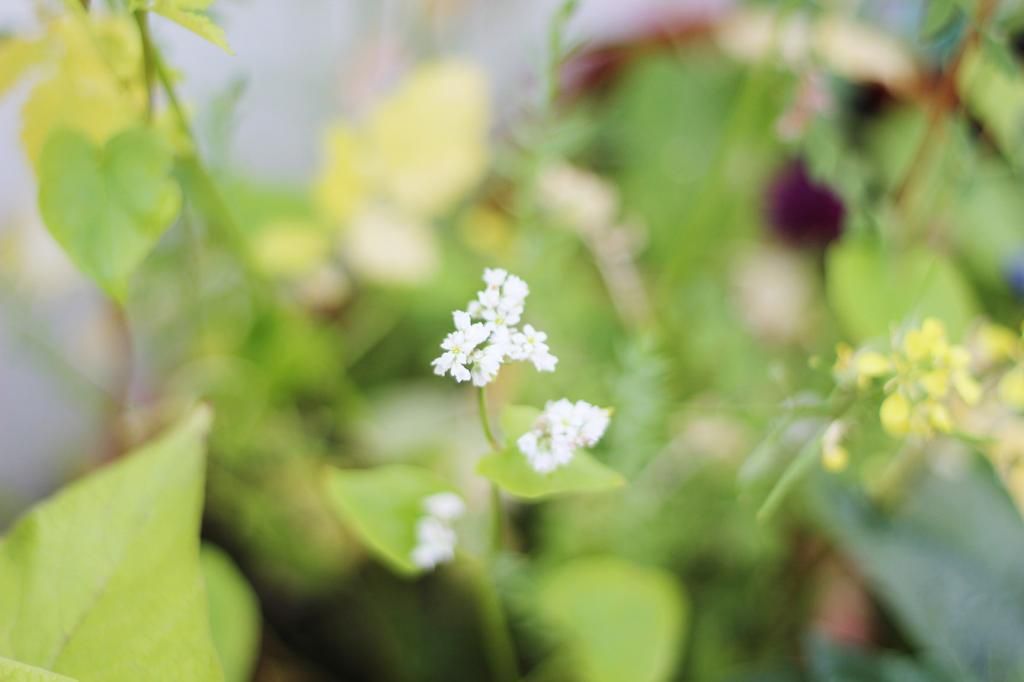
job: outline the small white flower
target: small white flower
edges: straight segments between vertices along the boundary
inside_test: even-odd
[[[508,275],[506,270],[498,268],[485,268],[483,276],[483,279],[489,290],[498,290],[505,281]]]
[[[448,492],[441,492],[430,496],[423,500],[423,504],[425,511],[432,516],[447,522],[452,521],[462,516],[465,510],[465,505],[461,497],[454,493]]]
[[[436,518],[428,516],[419,520],[416,528],[417,544],[412,553],[412,561],[419,567],[425,569],[431,569],[442,563],[449,561],[454,557],[454,551],[457,537],[454,530],[442,521]]]
[[[525,281],[514,275],[509,275],[502,286],[502,298],[506,305],[515,306],[521,306],[524,302],[529,293],[529,288]]]
[[[573,403],[566,399],[548,402],[543,413],[538,417],[531,429],[517,440],[517,446],[535,471],[545,474],[570,463],[577,448],[594,446],[603,435],[610,421],[610,411],[590,404],[584,401]]]
[[[490,333],[486,326],[480,323],[472,323],[468,313],[456,310],[453,314],[456,331],[449,333],[440,346],[446,352],[432,362],[435,374],[442,376],[449,372],[458,382],[467,381],[472,377],[467,365],[471,363],[475,348],[486,340]]]
[[[546,344],[547,334],[534,329],[531,325],[527,324],[523,326],[523,331],[515,335],[512,341],[513,348],[510,354],[513,359],[531,361],[538,371],[547,372],[553,372],[558,359],[550,353],[548,345]]]
[[[429,570],[454,558],[457,536],[451,524],[464,513],[465,505],[460,496],[450,492],[443,492],[429,496],[422,501],[425,515],[418,520],[416,527],[416,545],[411,553],[411,560],[419,568]]]
[[[486,386],[496,377],[501,365],[505,353],[499,345],[489,345],[473,353],[470,359],[471,363],[471,376],[474,385],[478,387]]]
[[[538,371],[553,372],[558,361],[546,343],[547,335],[526,324],[521,332],[517,326],[522,317],[529,288],[524,280],[501,269],[485,269],[483,279],[486,286],[467,306],[466,310],[453,313],[456,331],[449,334],[441,345],[445,353],[431,362],[436,375],[450,374],[459,382],[471,380],[475,386],[482,387],[493,381],[504,361],[530,361]]]
[[[610,411],[589,404],[580,400],[574,407],[576,423],[578,428],[578,441],[582,447],[591,447],[599,441],[605,432],[610,422]]]

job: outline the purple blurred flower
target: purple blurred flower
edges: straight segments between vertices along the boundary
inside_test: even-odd
[[[1019,250],[1007,259],[1004,268],[1005,279],[1013,294],[1019,299],[1024,297],[1024,250]]]
[[[842,232],[845,208],[840,197],[826,185],[816,182],[810,177],[803,160],[795,159],[787,164],[776,176],[769,186],[766,196],[766,220],[776,235],[786,242],[798,246],[824,246],[838,238]]]

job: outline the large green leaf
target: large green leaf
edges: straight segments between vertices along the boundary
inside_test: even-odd
[[[209,634],[206,598],[200,573],[198,532],[202,505],[205,460],[203,442],[211,418],[207,409],[200,408],[168,433],[115,464],[73,484],[22,517],[0,545],[0,656],[88,682],[219,682],[223,678]]]
[[[926,660],[940,664],[951,679],[963,681],[1024,680],[1024,584],[1019,566],[1024,565],[1024,523],[992,475],[979,466],[971,466],[954,480],[926,477],[893,514],[883,514],[833,481],[820,477],[815,506],[837,544],[853,557],[860,571]]]
[[[70,678],[35,667],[22,664],[12,660],[0,657],[0,682],[75,682]]]
[[[258,651],[260,636],[260,612],[257,597],[245,578],[226,553],[212,545],[204,544],[201,551],[201,566],[207,591],[211,632],[223,671],[225,682],[247,682],[252,679],[252,673]]]
[[[422,571],[411,561],[411,554],[416,545],[416,523],[424,515],[423,500],[430,495],[452,490],[451,486],[431,471],[423,468],[405,465],[391,465],[362,470],[329,469],[326,484],[329,499],[334,508],[372,552],[400,574],[413,575]]]
[[[945,256],[922,248],[898,253],[888,253],[878,245],[867,241],[845,240],[829,250],[827,279],[828,299],[847,333],[857,340],[887,335],[893,327],[912,317],[934,316],[946,323],[953,338],[960,338],[977,314],[977,305],[969,288],[956,268]]]
[[[177,214],[181,198],[180,191],[169,175],[173,159],[170,148],[156,132],[145,128],[133,128],[116,135],[101,149],[96,148],[82,133],[62,128],[50,135],[43,148],[39,171],[39,205],[47,227],[78,267],[116,298],[123,299],[129,277],[149,252]]]
[[[613,557],[595,557],[576,560],[556,569],[541,580],[538,593],[540,610],[567,640],[567,652],[584,682],[657,682],[669,678],[684,647],[684,636],[688,622],[688,603],[682,588],[672,575],[660,570],[640,567]]]
[[[621,487],[626,480],[617,472],[600,463],[584,451],[577,451],[569,464],[546,474],[536,472],[515,444],[516,439],[530,429],[540,412],[534,408],[521,406],[509,406],[503,413],[501,419],[502,427],[509,444],[504,450],[486,456],[478,462],[477,471],[507,492],[515,496],[532,499],[576,493],[599,492]]]

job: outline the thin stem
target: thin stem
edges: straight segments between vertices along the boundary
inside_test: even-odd
[[[943,73],[934,94],[925,133],[922,137],[901,180],[894,191],[894,200],[897,206],[905,208],[913,189],[919,182],[927,165],[927,161],[935,149],[939,147],[945,135],[946,114],[958,106],[957,80],[960,69],[966,56],[977,44],[985,27],[991,19],[997,4],[994,0],[984,0],[979,4],[976,20]]]
[[[136,10],[133,14],[138,28],[142,45],[143,61],[143,74],[146,96],[146,109],[145,113],[147,122],[152,122],[154,111],[154,92],[155,88],[153,52],[153,43],[149,29],[148,14],[145,10]]]
[[[491,483],[491,545],[492,555],[496,556],[499,554],[504,542],[505,528],[505,513],[500,490],[496,484]]]
[[[188,116],[176,91],[172,77],[156,45],[147,32],[141,34],[145,48],[150,56],[152,68],[167,97],[171,109],[181,129],[190,141],[191,151],[184,157],[183,161],[195,186],[198,196],[216,225],[220,227],[228,244],[240,261],[245,277],[256,293],[262,293],[262,282],[252,266],[247,243],[241,229],[232,214],[220,191],[197,151],[198,143],[190,125]]]
[[[491,483],[491,538],[492,552],[496,556],[499,552],[503,544],[505,523],[503,506],[500,491],[496,484]],[[481,386],[478,390],[478,406],[480,422],[486,438],[492,449],[497,452],[503,448],[491,429],[487,406],[485,388]]]
[[[128,444],[124,436],[121,418],[129,408],[134,369],[134,346],[130,324],[124,309],[112,301],[108,303],[109,323],[117,338],[117,353],[120,364],[113,380],[111,399],[108,404],[107,425],[107,440],[103,455],[105,461],[110,461],[124,454]]]
[[[782,503],[793,489],[811,470],[821,450],[821,442],[828,424],[819,429],[804,445],[773,488],[757,513],[756,518],[761,523],[765,523],[772,518]]]
[[[502,606],[500,596],[491,579],[485,572],[482,566],[467,558],[463,563],[470,576],[469,582],[475,591],[483,628],[484,645],[486,649],[494,677],[497,682],[513,682],[519,678],[517,661],[514,644]]]
[[[478,390],[478,407],[480,420],[486,439],[494,451],[500,451],[502,447],[492,431],[488,414],[485,390],[482,386]]]

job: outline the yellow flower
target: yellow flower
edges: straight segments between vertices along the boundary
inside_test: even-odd
[[[471,64],[452,60],[421,67],[406,84],[375,112],[366,131],[368,145],[372,152],[374,181],[401,207],[415,215],[434,215],[448,208],[483,177],[488,157],[486,138],[491,120],[486,80],[480,70]]]
[[[864,382],[882,376],[891,371],[892,367],[891,361],[882,354],[874,351],[864,351],[857,354],[855,363],[859,382]]]
[[[478,68],[466,62],[451,60],[420,66],[398,90],[380,104],[363,127],[357,129],[341,122],[330,129],[327,140],[327,159],[317,185],[316,196],[327,217],[342,224],[373,204],[393,207],[411,218],[430,218],[448,210],[483,178],[489,158],[487,138],[491,117],[486,80]]]
[[[329,219],[338,224],[347,223],[361,203],[367,199],[368,189],[359,161],[361,152],[357,135],[348,125],[339,122],[328,131],[326,140],[327,154],[327,161],[315,186],[315,198]]]
[[[902,346],[903,352],[912,363],[921,361],[930,356],[942,355],[948,347],[944,325],[938,320],[934,318],[927,318],[919,329],[912,329],[905,334]]]
[[[1000,325],[990,323],[982,326],[978,332],[978,341],[981,350],[988,362],[1000,362],[1008,359],[1017,353],[1020,346],[1020,337],[1011,330]]]
[[[880,352],[866,349],[855,351],[846,343],[841,343],[836,346],[837,359],[833,367],[833,374],[840,383],[855,383],[858,388],[865,389],[874,379],[882,377],[893,371],[893,364],[891,360]]]
[[[1024,367],[1018,366],[1005,374],[999,384],[998,388],[1000,399],[1005,403],[1017,409],[1024,409]]]
[[[893,393],[884,400],[880,409],[880,417],[884,430],[894,437],[904,437],[911,431],[911,417],[910,402],[900,393]]]

